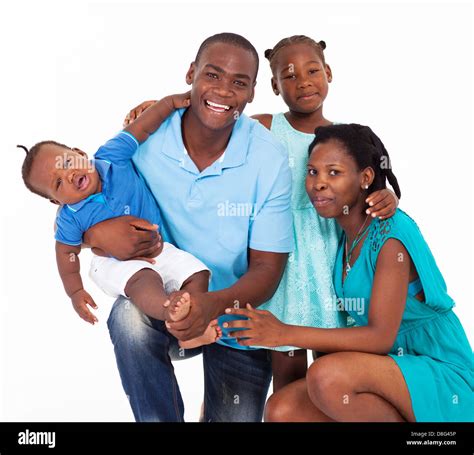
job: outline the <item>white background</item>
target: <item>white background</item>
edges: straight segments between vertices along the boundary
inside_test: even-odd
[[[54,206],[26,191],[19,175],[24,153],[14,147],[19,143],[29,146],[41,140],[52,139],[93,152],[119,129],[125,113],[139,102],[186,90],[183,77],[202,40],[216,32],[231,31],[244,35],[255,45],[262,59],[255,100],[245,113],[279,112],[286,108],[270,89],[270,70],[262,52],[283,37],[302,33],[327,42],[327,62],[332,66],[334,78],[324,109],[329,120],[369,124],[385,143],[402,190],[401,207],[416,219],[432,249],[457,306],[456,310],[474,345],[472,267],[472,145],[473,18],[471,4],[390,3],[338,4],[253,2],[161,5],[156,2],[16,2],[3,3],[0,19],[2,70],[0,78],[1,157],[4,163],[0,180],[2,196],[1,227],[0,387],[0,421],[129,421],[133,418],[121,386],[105,322],[112,302],[91,284],[84,272],[85,284],[99,303],[99,325],[91,327],[75,316],[56,271],[53,234]],[[201,357],[175,365],[186,404],[186,420],[197,420],[202,394]],[[88,270],[89,252],[82,252],[83,270]]]

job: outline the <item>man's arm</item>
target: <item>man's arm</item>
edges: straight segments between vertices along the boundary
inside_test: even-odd
[[[83,234],[83,245],[92,248],[93,253],[103,256],[112,256],[119,260],[128,260],[132,259],[143,260],[154,263],[153,258],[159,255],[163,248],[161,237],[157,231],[157,226],[151,224],[147,221],[133,216],[121,216],[114,218],[108,219],[92,226]]]
[[[251,303],[255,308],[267,301],[272,297],[276,290],[283,274],[288,258],[288,253],[276,253],[260,251],[249,249],[249,266],[247,272],[232,286],[222,290],[209,293],[212,301],[212,319],[224,313],[225,309],[231,306],[244,308],[247,303]]]
[[[187,93],[167,96],[149,107],[134,121],[123,130],[133,135],[139,143],[145,142],[151,134],[153,134],[161,125],[166,118],[176,109],[187,107],[190,105],[190,92],[185,92]]]
[[[186,341],[202,334],[210,321],[224,313],[226,308],[235,307],[245,308],[246,303],[250,303],[254,306],[260,305],[272,297],[278,286],[286,265],[288,253],[276,253],[260,251],[249,249],[249,266],[247,272],[232,286],[222,290],[200,294],[191,294],[192,303],[191,311],[187,318],[178,322],[167,322],[168,331],[180,340]]]
[[[275,151],[274,167],[268,166],[269,170],[261,184],[262,191],[257,198],[259,207],[251,225],[249,236],[249,264],[247,272],[235,283],[228,288],[221,290],[204,294],[191,295],[192,303],[190,312],[187,318],[177,323],[168,323],[170,332],[179,339],[185,341],[202,334],[210,321],[219,315],[224,313],[225,309],[238,304],[243,309],[248,302],[257,307],[272,297],[278,285],[284,270],[288,256],[288,252],[293,249],[293,234],[291,204],[291,173],[289,168],[287,155]]]

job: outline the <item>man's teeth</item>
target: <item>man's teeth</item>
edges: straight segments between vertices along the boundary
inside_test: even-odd
[[[213,101],[206,100],[206,102],[209,106],[214,107],[218,109],[230,110],[231,107],[227,105],[222,105],[217,103],[211,102]]]

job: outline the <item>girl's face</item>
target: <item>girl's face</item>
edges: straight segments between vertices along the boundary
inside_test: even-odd
[[[274,66],[274,74],[272,78],[272,88],[277,95],[280,94],[291,111],[302,113],[311,113],[321,108],[328,92],[328,85],[332,78],[331,70],[328,65],[324,65],[314,47],[308,44],[294,44],[283,48],[276,54],[276,62]]]
[[[347,215],[351,209],[361,204],[365,204],[366,192],[363,188],[372,183],[374,176],[373,170],[369,167],[361,171],[354,160],[347,152],[343,144],[335,140],[329,140],[314,147],[307,163],[306,190],[309,197],[318,214],[325,218],[336,218],[343,214]]]

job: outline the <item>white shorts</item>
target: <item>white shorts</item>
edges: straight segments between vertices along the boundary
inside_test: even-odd
[[[134,274],[143,269],[151,269],[157,272],[160,276],[163,282],[166,294],[180,289],[185,281],[192,275],[201,271],[210,271],[203,263],[191,254],[177,248],[170,243],[164,242],[162,253],[155,258],[155,265],[142,260],[134,260],[120,261],[114,258],[98,256],[94,255],[91,264],[89,275],[94,282],[107,294],[115,298],[121,295],[127,297],[125,293],[125,288],[128,281]]]

